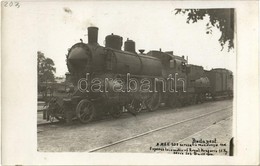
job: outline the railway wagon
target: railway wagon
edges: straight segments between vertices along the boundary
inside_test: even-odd
[[[233,73],[229,70],[221,68],[216,68],[209,71],[206,71],[206,74],[210,81],[210,92],[213,99],[216,97],[227,96],[232,97],[233,95]]]

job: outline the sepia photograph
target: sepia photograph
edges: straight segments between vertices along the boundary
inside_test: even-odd
[[[1,115],[2,123],[2,134],[3,160],[5,164],[29,164],[89,164],[93,165],[100,164],[110,165],[125,164],[134,165],[139,164],[200,164],[204,160],[211,164],[232,164],[259,163],[259,142],[259,133],[254,132],[259,126],[259,76],[258,71],[257,40],[253,34],[258,33],[257,21],[258,8],[253,6],[259,2],[218,1],[214,2],[187,1],[94,1],[1,1],[2,33],[2,71],[3,111]],[[239,161],[244,155],[245,159]]]
[[[57,3],[53,6],[44,8],[46,14],[38,14],[42,21],[39,26],[40,32],[47,32],[40,35],[37,53],[37,92],[38,96],[37,105],[37,150],[41,152],[94,152],[167,153],[175,155],[222,155],[233,156],[232,130],[233,108],[233,94],[236,65],[235,36],[234,30],[235,26],[235,9],[229,8],[207,9],[195,9],[175,8],[172,2],[163,2],[153,4],[145,2],[140,3],[128,2],[80,2],[73,5]],[[155,12],[159,7],[161,12]],[[141,12],[135,14],[136,10]]]

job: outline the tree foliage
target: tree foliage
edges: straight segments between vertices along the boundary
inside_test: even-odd
[[[212,28],[213,26],[219,29],[221,33],[219,40],[220,45],[222,46],[222,51],[226,42],[228,45],[228,50],[233,49],[234,47],[234,9],[175,9],[176,11],[175,15],[176,14],[183,14],[187,13],[188,15],[187,19],[187,23],[191,23],[190,22],[194,23],[200,20],[202,20],[207,16],[209,16],[209,21],[206,26],[207,28],[206,34],[212,33]]]
[[[42,52],[38,51],[37,54],[37,67],[38,81],[39,83],[43,82],[54,81],[55,78],[54,73],[56,72],[56,68],[54,67],[55,65],[52,59],[48,58],[46,58]]]

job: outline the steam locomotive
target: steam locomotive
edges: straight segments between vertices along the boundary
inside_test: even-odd
[[[79,42],[73,45],[68,51],[66,58],[70,81],[74,84],[74,88],[70,90],[70,95],[66,97],[53,97],[48,103],[49,106],[46,113],[48,119],[54,117],[59,120],[65,120],[69,122],[75,117],[83,123],[87,123],[100,116],[108,114],[115,118],[119,117],[124,109],[135,115],[145,107],[149,111],[156,111],[162,103],[170,107],[177,107],[189,104],[202,103],[208,98],[215,98],[221,96],[233,96],[233,75],[231,71],[219,68],[208,71],[203,69],[203,67],[187,63],[187,59],[183,56],[174,55],[172,51],[166,52],[155,50],[146,53],[140,49],[138,54],[135,49],[135,41],[127,39],[124,43],[124,50],[121,49],[123,44],[123,37],[112,34],[105,37],[105,47],[98,44],[98,27],[88,27],[88,43]]]

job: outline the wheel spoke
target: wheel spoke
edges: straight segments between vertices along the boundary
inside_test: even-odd
[[[85,99],[81,101],[80,101],[78,105],[76,110],[77,114],[78,119],[79,118],[82,123],[86,123],[92,120],[93,119],[95,110],[93,109],[95,109],[93,104],[89,101]]]
[[[87,114],[87,112],[83,112],[81,115],[82,117]]]
[[[89,118],[89,114],[85,114],[83,117],[84,121],[85,120]],[[87,117],[87,118],[86,119],[86,117]]]

